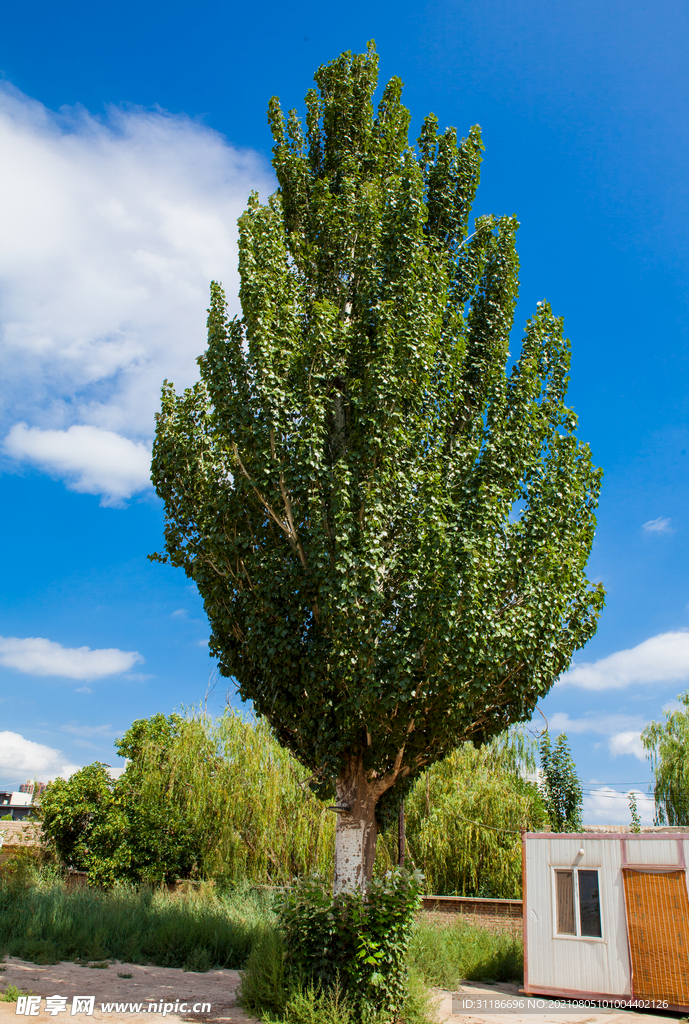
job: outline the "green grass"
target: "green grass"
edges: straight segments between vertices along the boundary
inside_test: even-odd
[[[418,973],[428,985],[450,990],[454,989],[464,980],[487,982],[506,982],[521,981],[523,977],[523,946],[521,940],[507,932],[495,931],[470,925],[460,921],[446,924],[421,919],[414,931],[409,952],[409,967]]]
[[[284,971],[284,946],[279,931],[268,932],[250,953],[238,995],[244,1008],[268,1024],[362,1024],[361,1014],[348,998],[336,987],[325,991],[313,985],[288,984]],[[437,1003],[419,973],[412,970],[408,979],[407,992],[400,1017],[400,1024],[437,1024]],[[365,1019],[365,1024],[385,1024],[385,1018],[375,1014]]]
[[[205,884],[183,895],[121,884],[108,891],[85,888],[71,889],[49,871],[35,872],[16,877],[0,876],[0,952],[39,964],[72,961],[103,968],[112,960],[204,971],[214,967],[246,968],[240,995],[246,1008],[266,1020],[281,1020],[286,1024],[353,1024],[353,1007],[340,995],[311,989],[288,990],[283,973],[284,950],[271,907],[272,895],[262,890],[247,888],[224,894]],[[495,932],[457,922],[443,923],[421,919],[414,929],[409,952],[410,983],[402,1017],[404,1024],[427,1024],[434,1016],[427,986],[455,990],[463,980],[490,981],[519,981],[522,976],[522,945],[508,933]],[[10,985],[1,999],[13,1001],[18,993]]]
[[[0,878],[0,953],[41,964],[70,961],[99,966],[112,960],[204,971],[216,967],[237,969],[244,965],[254,944],[274,923],[269,895],[251,889],[223,895],[207,885],[184,895],[171,894],[165,889],[147,889],[121,884],[108,891],[85,888],[68,889],[61,880],[43,872],[29,879]]]
[[[8,985],[6,989],[0,995],[0,1002],[17,1002],[19,996],[24,994],[14,985]]]
[[[465,979],[486,982],[521,981],[523,974],[523,953],[521,941],[508,933],[480,928],[461,922],[442,923],[420,919],[414,928],[408,957],[409,975],[407,994],[401,1015],[402,1024],[429,1024],[437,1018],[430,987],[455,990]],[[267,930],[254,947],[248,959],[239,992],[240,1002],[249,1012],[265,1021],[286,1024],[356,1024],[358,1018],[346,997],[312,988],[291,988],[285,976],[283,939],[276,930]]]

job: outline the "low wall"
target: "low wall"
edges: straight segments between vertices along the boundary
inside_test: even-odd
[[[494,930],[503,930],[521,936],[522,932],[522,924],[523,904],[522,900],[495,899],[430,895],[422,898],[422,912],[425,917],[446,923],[453,920],[461,920],[466,923]]]
[[[0,839],[2,843],[0,847],[0,864],[5,863],[20,851],[29,849],[38,853],[40,851],[39,826],[34,822],[22,822],[18,821],[6,822],[2,821],[0,825]]]

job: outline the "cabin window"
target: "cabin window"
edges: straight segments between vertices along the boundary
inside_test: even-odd
[[[580,869],[576,872],[578,876],[580,931],[581,935],[587,937],[601,937],[601,921],[598,879],[598,871]]]
[[[598,870],[582,869],[555,869],[556,926],[557,934],[584,937],[600,938],[602,934],[598,874]]]
[[[557,914],[557,930],[558,934],[576,935],[574,904],[574,889],[573,870],[558,870],[555,872],[556,884]]]

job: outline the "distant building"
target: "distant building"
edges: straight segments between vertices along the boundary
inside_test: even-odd
[[[46,784],[39,782],[35,782],[31,780],[26,780],[28,781],[19,786],[19,792],[23,794],[31,794],[36,798],[42,794],[46,788]]]
[[[32,794],[16,791],[0,791],[0,818],[5,817],[8,813],[12,815],[12,820],[17,821],[28,817],[32,810]]]

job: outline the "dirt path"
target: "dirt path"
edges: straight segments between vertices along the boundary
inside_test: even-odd
[[[22,992],[41,996],[39,1015],[30,1019],[41,1021],[68,1021],[80,1024],[96,1021],[106,1022],[147,1020],[150,1024],[157,1020],[227,1022],[231,1024],[255,1024],[255,1019],[248,1016],[237,1003],[236,992],[240,977],[236,970],[212,970],[204,973],[186,972],[177,968],[166,968],[114,962],[99,968],[70,963],[40,966],[9,957],[0,965],[6,969],[0,973],[0,990],[13,985]],[[72,999],[76,996],[92,996],[96,999],[93,1015],[71,1013]],[[66,1010],[52,1015],[46,1014],[45,997],[55,995],[67,998]],[[102,1003],[142,1004],[143,1012],[103,1010]],[[0,1004],[0,1022],[11,1016],[16,1020],[16,1003]],[[210,1004],[209,1010],[202,1004]]]
[[[238,1004],[236,994],[240,978],[239,972],[231,970],[214,970],[203,973],[187,972],[180,969],[115,963],[100,968],[68,963],[40,966],[8,957],[0,968],[0,991],[11,985],[41,997],[39,1014],[31,1016],[34,1021],[72,1022],[76,1024],[119,1024],[126,1022],[196,1021],[223,1024],[259,1024],[256,1020],[246,1014]],[[588,1010],[572,1013],[542,1014],[522,1014],[452,1013],[452,992],[439,992],[439,1020],[448,1024],[670,1024],[671,1017],[630,1012],[598,1013]],[[517,985],[501,984],[490,986],[465,983],[457,991],[477,999],[516,996],[519,992]],[[95,1006],[93,1014],[71,1013],[72,999],[76,996],[94,996]],[[46,1013],[46,997],[55,995],[66,998],[66,1009],[53,1015]],[[9,1024],[9,1019],[17,1020],[16,1003],[0,1003],[0,1024]],[[140,1004],[141,1009],[137,1012],[121,1004]],[[121,1008],[104,1009],[103,1004],[119,1003]]]

